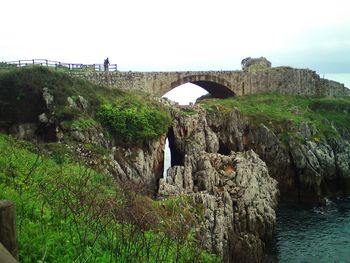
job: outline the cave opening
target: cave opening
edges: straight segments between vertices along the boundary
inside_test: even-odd
[[[187,83],[178,86],[162,96],[176,102],[180,105],[187,105],[191,104],[196,103],[197,99],[203,96],[209,95],[207,91],[201,87],[197,85],[191,83]],[[168,131],[167,137],[165,142],[164,153],[164,165],[163,178],[166,178],[168,168],[172,166],[179,165],[184,165],[184,155],[176,148],[174,132],[172,126]]]
[[[175,137],[173,127],[169,128],[166,140],[164,152],[164,168],[163,177],[165,178],[167,174],[167,171],[169,167],[178,166],[183,166],[184,164],[184,155],[176,146],[175,141]]]
[[[224,155],[228,156],[229,155],[231,154],[231,149],[226,146],[221,140],[219,143],[219,148],[218,153]]]
[[[188,79],[185,81],[186,83],[181,85],[182,81],[179,81],[179,85],[166,93],[162,96],[176,102],[180,105],[185,105],[194,104],[201,99],[213,97],[216,98],[223,98],[230,97],[236,95],[232,91],[225,86],[214,81],[207,81],[193,80],[196,78],[192,79]],[[168,132],[165,144],[164,153],[164,166],[163,177],[166,177],[168,168],[174,166],[180,165],[184,165],[184,153],[176,147],[174,132],[173,128],[171,127]],[[231,150],[227,148],[224,144],[220,143],[220,148],[218,152],[224,155],[230,155]]]

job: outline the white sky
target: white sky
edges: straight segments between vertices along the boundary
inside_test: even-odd
[[[46,0],[8,0],[1,3],[0,16],[1,33],[0,46],[0,61],[41,58],[73,63],[103,63],[104,58],[109,57],[111,63],[117,63],[120,70],[166,71],[171,70],[230,70],[240,69],[240,61],[247,56],[256,57],[264,56],[272,62],[273,66],[286,65],[302,68],[311,68],[319,73],[350,72],[350,1],[346,0],[215,0],[204,0],[113,0],[62,0],[58,1]]]

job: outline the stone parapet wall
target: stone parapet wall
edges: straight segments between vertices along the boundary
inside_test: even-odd
[[[257,70],[247,71],[198,71],[176,72],[76,72],[72,71],[70,74],[110,88],[114,88],[128,90],[137,90],[146,92],[156,96],[162,96],[169,91],[180,85],[191,82],[203,87],[214,96],[223,97],[223,87],[232,93],[239,96],[250,94],[254,94],[272,92],[287,94],[314,96],[350,96],[350,90],[340,83],[320,78],[320,76],[313,71],[308,69],[296,69],[288,67],[276,67]]]

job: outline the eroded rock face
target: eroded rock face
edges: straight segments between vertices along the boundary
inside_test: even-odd
[[[205,248],[224,256],[228,262],[233,262],[239,258],[241,262],[260,262],[263,257],[265,243],[271,241],[276,220],[275,209],[277,202],[278,193],[276,180],[270,177],[265,163],[252,151],[241,153],[233,153],[228,156],[203,151],[186,155],[184,166],[176,166],[169,169],[167,178],[160,180],[159,194],[166,197],[181,194],[187,194],[192,196],[196,203],[202,204],[204,209],[204,219],[199,229],[199,236]]]
[[[131,147],[127,148],[118,146],[114,147],[111,155],[112,165],[109,170],[113,175],[121,181],[129,180],[130,182],[139,183],[145,186],[149,194],[155,193],[157,190],[158,183],[163,174],[164,164],[164,144],[165,138],[163,137],[158,140],[150,141],[146,146],[140,147]]]
[[[169,168],[166,179],[160,179],[159,195],[164,197],[185,194],[192,196],[195,202],[203,205],[204,214],[203,221],[198,230],[198,234],[205,248],[224,256],[225,262],[260,262],[263,258],[265,246],[271,240],[276,220],[275,210],[278,196],[277,181],[270,177],[265,163],[252,151],[237,153],[233,151],[226,155],[219,154],[220,146],[218,134],[210,128],[205,111],[199,108],[196,114],[188,115],[175,115],[176,120],[173,127],[175,136],[175,147],[184,154],[184,164]],[[231,139],[233,145],[237,142],[234,135]],[[235,131],[239,132],[239,128],[231,126]]]
[[[316,136],[317,131],[315,126],[303,123],[298,127],[276,127],[272,128],[264,124],[257,122],[253,122],[241,115],[238,109],[234,109],[228,114],[221,116],[214,112],[205,114],[208,126],[216,132],[220,145],[224,145],[228,151],[240,151],[252,149],[258,154],[261,159],[265,161],[268,167],[270,175],[278,181],[281,194],[281,201],[287,201],[300,202],[312,204],[323,203],[325,197],[329,197],[337,195],[349,194],[349,172],[350,167],[349,156],[349,134],[345,131],[336,131],[339,135],[337,139],[317,140],[312,139]],[[296,135],[304,140],[291,139],[283,142],[283,133],[290,132]]]
[[[78,155],[82,157],[87,164],[105,172],[113,174],[115,178],[121,182],[130,182],[139,184],[148,193],[153,193],[157,191],[159,180],[163,175],[164,149],[165,138],[163,137],[156,140],[149,141],[141,146],[126,145],[122,145],[112,136],[107,136],[107,132],[99,125],[93,125],[85,129],[80,129],[73,126],[68,126],[63,123],[59,123],[55,116],[55,98],[50,94],[48,89],[44,87],[42,96],[45,106],[45,112],[38,116],[39,125],[43,125],[45,133],[49,131],[48,127],[53,130],[55,140],[62,141],[73,139],[75,143],[71,150],[75,151]],[[19,137],[32,139],[36,137],[42,137],[38,132],[38,124],[32,125],[18,125],[13,127],[14,131]],[[85,112],[89,109],[89,104],[87,100],[81,96],[67,98],[66,102],[68,107],[78,111]],[[96,156],[86,145],[90,145],[104,149],[104,156]],[[102,157],[102,161],[97,159]],[[48,126],[52,125],[52,129]]]
[[[158,180],[163,176],[164,162],[164,148],[165,138],[163,137],[158,140],[153,140],[142,146],[122,146],[116,142],[114,138],[109,137],[105,135],[103,129],[95,127],[92,127],[84,131],[80,131],[72,128],[64,130],[62,133],[68,135],[73,138],[82,145],[94,145],[105,148],[106,154],[102,160],[97,161],[95,156],[92,155],[82,156],[87,162],[87,164],[91,165],[107,173],[111,173],[118,181],[126,183],[129,182],[137,184],[150,194],[155,193],[158,187]]]

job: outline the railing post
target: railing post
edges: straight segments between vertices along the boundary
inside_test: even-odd
[[[13,202],[6,200],[0,200],[0,243],[2,243],[5,248],[11,253],[14,258],[18,259],[18,248],[16,238],[16,217],[15,206]]]

